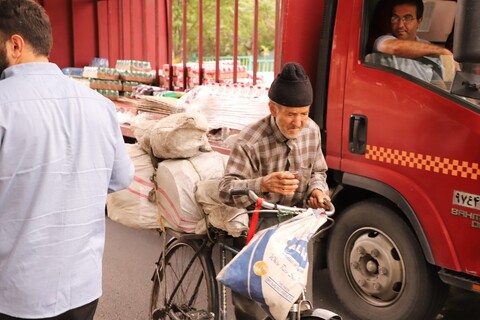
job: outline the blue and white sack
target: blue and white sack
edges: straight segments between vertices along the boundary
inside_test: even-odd
[[[282,320],[286,318],[291,307],[301,294],[307,282],[309,261],[308,260],[308,243],[312,235],[328,220],[321,210],[310,209],[278,225],[257,232],[250,242],[217,274],[217,280],[238,293],[260,303],[265,310],[275,319]]]

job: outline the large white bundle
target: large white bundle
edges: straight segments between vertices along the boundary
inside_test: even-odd
[[[156,176],[157,186],[156,196],[158,209],[165,222],[165,226],[178,231],[201,234],[206,232],[206,223],[201,205],[196,201],[195,196],[196,186],[199,181],[211,179],[218,179],[222,177],[228,156],[215,152],[206,152],[188,159],[176,159],[165,160],[159,163]]]
[[[163,159],[189,158],[195,156],[199,153],[212,150],[207,137],[208,126],[206,118],[201,113],[194,112],[173,114],[158,121],[150,130],[150,141],[153,153],[157,157]]]
[[[153,228],[160,228],[157,210],[155,203],[149,201],[148,197],[150,190],[155,190],[155,185],[149,180],[153,173],[154,169],[151,163],[150,156],[141,148],[139,144],[126,144],[127,151],[135,167],[135,175],[133,181],[127,189],[115,192],[108,195],[107,200],[107,207],[108,217],[117,222],[129,227],[150,229]]]

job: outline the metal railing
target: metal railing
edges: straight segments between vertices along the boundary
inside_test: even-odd
[[[253,84],[257,84],[257,72],[273,72],[274,68],[274,59],[263,59],[258,57],[258,32],[259,0],[252,0],[254,8],[253,13],[249,12],[241,13],[239,10],[239,0],[233,0],[233,49],[232,47],[233,55],[229,56],[221,56],[220,52],[221,42],[220,32],[221,28],[221,0],[215,0],[215,56],[204,56],[203,48],[204,42],[203,34],[204,26],[204,0],[198,0],[198,10],[197,14],[198,28],[196,29],[198,32],[197,43],[193,44],[188,44],[187,37],[188,28],[187,21],[188,5],[193,3],[189,0],[176,1],[176,4],[181,3],[182,8],[182,33],[181,37],[182,45],[181,73],[183,77],[183,88],[187,88],[188,84],[187,73],[192,68],[187,65],[189,62],[187,50],[188,46],[197,48],[196,61],[198,64],[198,79],[194,83],[203,84],[205,79],[204,69],[203,66],[205,62],[215,62],[215,72],[214,79],[217,83],[221,81],[221,61],[228,60],[232,60],[232,77],[231,81],[234,83],[238,82],[239,71],[239,66],[245,66],[251,75]],[[252,56],[241,56],[238,54],[239,36],[239,14],[245,14],[253,18],[253,29],[251,50]],[[173,0],[167,0],[167,22],[168,46],[167,59],[169,67],[169,74],[173,75],[174,70],[173,55]],[[167,79],[170,88],[173,88],[173,77],[171,76]],[[281,0],[276,0],[276,11],[281,5]],[[178,64],[174,67],[178,69]]]

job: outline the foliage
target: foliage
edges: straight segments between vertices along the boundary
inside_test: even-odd
[[[275,6],[276,0],[259,0],[258,31],[258,41],[259,57],[266,55],[274,50],[275,20]],[[254,0],[238,0],[238,55],[252,55],[254,24]],[[220,42],[219,46],[220,56],[229,56],[233,55],[234,42],[234,0],[220,0]],[[214,56],[216,45],[216,6],[217,0],[203,0],[203,56]],[[195,0],[187,1],[187,45],[187,56],[189,60],[195,60],[198,55],[199,23],[199,1]],[[182,50],[183,38],[183,8],[184,0],[173,0],[173,56],[175,61],[181,61],[183,54]]]

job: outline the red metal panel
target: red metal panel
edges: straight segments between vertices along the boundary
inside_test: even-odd
[[[53,39],[53,46],[49,60],[57,64],[62,68],[75,66],[73,62],[73,50],[72,27],[72,18],[71,14],[70,1],[58,0],[43,0],[43,5],[48,15],[49,15],[52,27]]]
[[[203,84],[204,75],[203,68],[203,0],[199,0],[198,17],[199,15],[199,24],[198,29],[199,33],[198,37],[199,41],[198,46],[198,53],[199,73],[199,85]]]
[[[220,33],[221,21],[220,16],[221,18],[220,9],[221,2],[220,0],[216,0],[216,38],[215,59],[216,62],[215,67],[216,65],[215,78],[216,82],[218,82],[220,77],[219,76],[219,70],[220,50]]]
[[[173,5],[172,0],[166,0],[165,4],[166,8],[167,16],[167,31],[166,29],[167,35],[167,48],[166,46],[167,54],[167,62],[169,66],[169,74],[170,74],[168,87],[173,90],[173,76],[172,78],[173,70],[172,64],[173,58],[173,34],[172,36],[173,30]]]
[[[186,66],[188,57],[187,56],[188,49],[187,32],[187,15],[188,9],[187,4],[187,0],[183,0],[183,22],[182,41],[183,45],[182,46],[183,50],[182,51],[183,73],[183,88],[186,89],[187,87],[187,77],[188,71]]]
[[[168,14],[168,1],[155,0],[155,61],[155,65],[157,70],[161,68],[163,64],[170,63],[168,52],[170,51],[171,45],[169,41],[168,30],[169,30],[168,26],[169,22]]]
[[[316,61],[318,54],[322,20],[325,0],[305,0],[301,1],[295,0],[285,0],[282,14],[284,21],[282,46],[284,49],[280,64],[282,65],[287,62],[294,61],[301,63],[304,67],[310,78],[314,81],[316,70]],[[298,20],[301,16],[301,21]]]
[[[254,20],[253,41],[252,49],[253,53],[253,82],[254,86],[256,84],[258,65],[258,25],[259,5],[258,0],[255,0],[254,4]]]
[[[119,9],[118,0],[107,0],[108,5],[108,37],[109,57],[108,55],[110,65],[114,65],[117,59],[120,59],[120,40],[123,38],[120,36],[120,32],[118,15]]]
[[[131,16],[130,0],[119,0],[118,20],[120,32],[118,36],[120,37],[120,55],[119,59],[133,59],[131,49],[132,44],[131,33]]]
[[[107,1],[97,1],[97,11],[98,31],[98,35],[99,57],[104,57],[108,58],[110,54],[109,48],[108,29],[108,6]]]
[[[237,82],[237,70],[238,50],[238,28],[239,18],[238,11],[239,5],[238,1],[240,0],[235,0],[234,5],[234,33],[233,38],[234,36],[233,49],[233,83]]]
[[[348,127],[348,124],[343,124],[344,92],[345,84],[347,80],[345,76],[348,50],[348,40],[350,36],[350,26],[347,22],[352,19],[352,2],[348,1],[339,1],[337,9],[337,14],[336,21],[340,21],[336,25],[333,36],[333,41],[331,50],[330,73],[328,83],[329,88],[336,88],[328,91],[327,99],[328,103],[327,140],[327,162],[330,168],[335,169],[341,169],[342,150],[342,131],[343,127]]]
[[[276,9],[275,14],[276,12],[275,27],[275,39],[274,62],[274,70],[275,74],[279,72],[282,68],[283,54],[283,44],[282,40],[283,34],[284,19],[283,16],[285,5],[286,0],[276,0]]]
[[[130,0],[130,30],[131,48],[130,50],[132,59],[137,60],[142,60],[143,55],[144,43],[143,13],[143,1],[138,1]]]
[[[73,32],[74,36],[73,41],[73,57],[75,66],[84,66],[89,64],[93,58],[98,56],[96,17],[96,7],[92,0],[72,0],[73,24]],[[92,44],[89,47],[86,43]]]
[[[159,67],[155,65],[155,61],[158,54],[156,51],[157,49],[155,45],[155,38],[157,30],[154,26],[156,25],[155,20],[157,15],[156,4],[156,0],[144,0],[144,13],[143,17],[144,25],[143,24],[144,34],[143,47],[142,60],[149,61],[156,70]],[[164,33],[162,37],[165,37]]]

